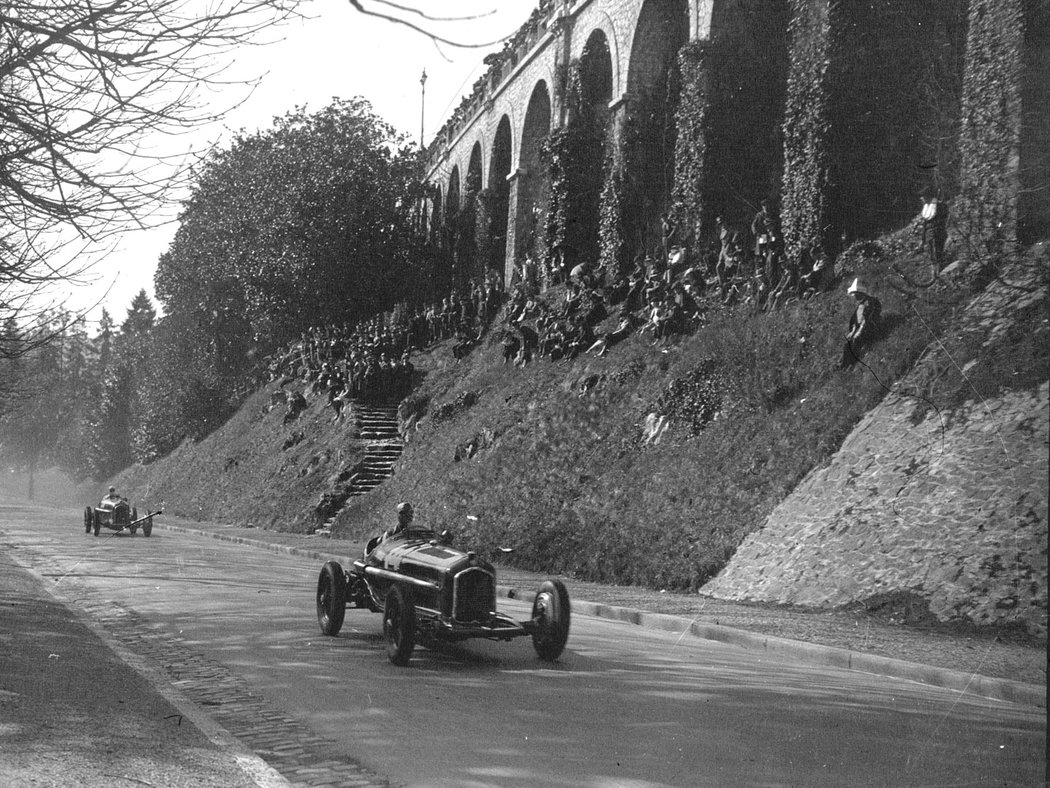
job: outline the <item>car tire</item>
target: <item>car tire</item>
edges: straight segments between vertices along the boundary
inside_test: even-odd
[[[405,586],[395,585],[387,593],[383,618],[383,630],[387,645],[388,656],[393,665],[404,666],[408,664],[415,646],[416,626],[415,607],[412,598],[411,590]]]
[[[329,561],[322,567],[318,579],[316,599],[317,618],[322,634],[330,636],[338,635],[344,620],[346,605],[346,579],[344,571],[338,562]]]
[[[88,534],[91,532],[93,523],[93,510],[90,506],[85,508],[84,513],[84,517],[85,533]]]
[[[148,517],[142,524],[142,529],[144,537],[149,537],[151,536],[153,524],[152,523],[152,517]]]
[[[130,526],[130,532],[133,536],[137,533],[138,527],[139,526]]]
[[[93,530],[94,536],[98,537],[101,529],[101,517],[97,513],[93,512],[92,517],[93,526]]]
[[[567,641],[570,626],[571,610],[569,596],[565,585],[559,580],[547,580],[542,583],[533,602],[532,619],[536,626],[532,636],[534,648],[540,659],[553,662],[562,654]]]

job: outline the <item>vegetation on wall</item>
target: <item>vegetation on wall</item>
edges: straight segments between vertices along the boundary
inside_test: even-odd
[[[672,191],[672,216],[680,232],[698,239],[704,237],[704,216],[705,165],[707,135],[706,130],[710,100],[707,80],[708,66],[706,59],[708,44],[704,41],[692,41],[681,48],[678,55],[681,78],[681,89],[675,119],[677,130],[675,157],[675,176]]]
[[[1020,95],[1023,60],[1023,0],[971,0],[963,95],[960,145],[962,164],[961,191],[955,218],[955,226],[964,239],[968,253],[982,263],[993,261],[1002,250],[1016,240],[1017,204],[1019,185],[1018,161],[1021,115]]]
[[[792,0],[791,53],[783,126],[784,162],[782,209],[783,229],[789,255],[796,255],[812,242],[820,242],[833,253],[841,249],[841,235],[868,237],[905,224],[920,210],[919,191],[928,186],[939,192],[941,199],[950,199],[957,180],[958,149],[956,136],[966,20],[958,1],[936,0],[926,3],[902,4],[886,0],[862,4]]]
[[[827,72],[830,64],[830,27],[827,3],[792,0],[792,19],[789,29],[792,56],[789,71],[783,126],[784,134],[784,165],[781,216],[786,253],[790,258],[798,259],[803,249],[823,240],[828,180],[827,137],[829,133]]]
[[[559,248],[567,249],[576,261],[596,261],[599,257],[599,196],[603,181],[602,168],[594,166],[595,152],[603,150],[606,137],[605,116],[595,111],[584,99],[579,62],[570,65],[565,90],[568,120],[563,127],[552,132],[544,144],[542,154],[550,169],[550,191],[545,223],[545,245],[551,255]]]
[[[599,201],[599,264],[609,271],[619,274],[626,273],[630,262],[628,250],[624,240],[624,211],[623,176],[622,169],[616,165],[616,158],[611,151],[607,151],[603,163],[604,181]]]

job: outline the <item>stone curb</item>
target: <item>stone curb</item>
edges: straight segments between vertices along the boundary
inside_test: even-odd
[[[841,668],[912,681],[985,698],[1046,709],[1047,690],[1042,686],[964,672],[834,647],[760,634],[715,624],[705,624],[684,617],[573,599],[571,608],[574,613],[633,624],[649,629],[689,635],[795,660],[808,664]],[[175,525],[155,523],[154,527],[182,533],[194,534],[280,553],[326,561],[340,557],[331,551],[311,550],[244,537]],[[529,602],[535,597],[533,593],[522,593],[513,588],[500,585],[496,588],[498,596]]]

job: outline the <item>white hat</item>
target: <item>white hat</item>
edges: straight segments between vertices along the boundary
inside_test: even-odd
[[[855,294],[862,294],[867,295],[867,291],[865,287],[861,284],[859,278],[855,278],[853,282],[849,287],[847,293],[852,295]]]
[[[407,502],[402,502],[397,505],[396,510],[398,514],[406,513],[411,514],[413,513],[413,508],[411,504]]]

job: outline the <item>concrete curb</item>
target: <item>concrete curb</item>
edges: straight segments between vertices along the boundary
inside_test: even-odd
[[[990,699],[1046,709],[1047,689],[1042,686],[964,672],[818,644],[759,634],[720,625],[702,623],[683,617],[573,599],[572,612],[678,634],[685,633],[698,638],[720,642],[752,650],[762,650],[771,655],[796,660],[807,664],[840,668],[911,681]],[[182,533],[194,534],[280,553],[311,558],[320,561],[337,560],[345,556],[330,551],[312,550],[255,539],[174,525],[154,523],[154,527]],[[498,596],[529,602],[535,595],[502,585],[497,587]]]

